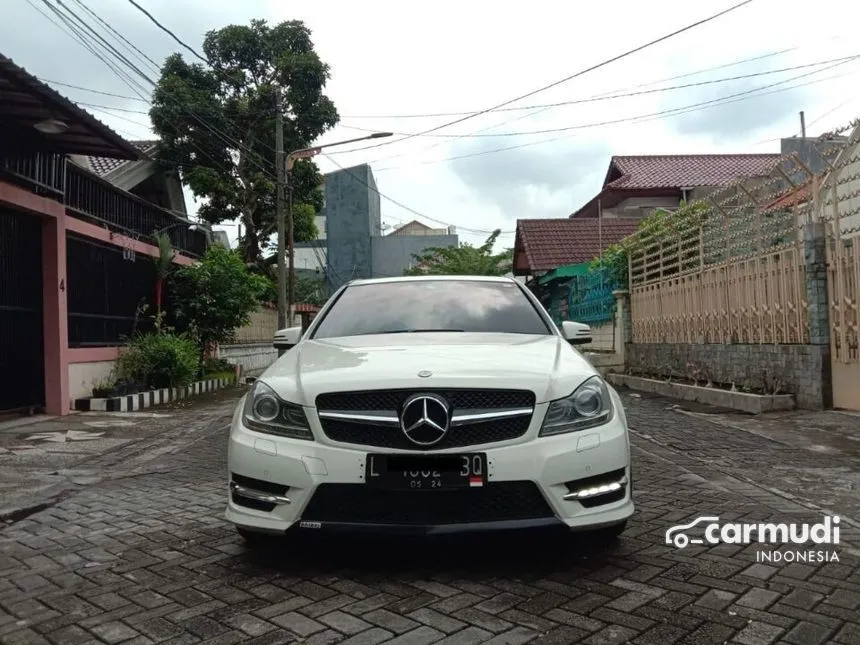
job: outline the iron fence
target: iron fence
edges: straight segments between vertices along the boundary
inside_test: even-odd
[[[62,201],[65,189],[65,175],[66,161],[64,155],[48,152],[37,152],[22,153],[4,153],[0,159],[0,174],[6,181],[32,189],[38,194]]]
[[[67,168],[66,189],[66,208],[84,219],[93,218],[114,231],[135,237],[144,237],[150,244],[154,242],[153,233],[162,231],[169,236],[174,247],[187,255],[200,256],[206,251],[207,240],[205,232],[189,229],[180,218],[134,195],[118,189],[107,182],[69,163]]]
[[[591,324],[607,322],[613,320],[615,308],[615,299],[613,293],[619,286],[605,267],[590,268],[585,275],[572,278],[569,290],[568,318],[573,321]]]
[[[151,258],[141,255],[131,259],[124,259],[122,249],[73,234],[67,234],[68,340],[70,347],[114,346],[123,344],[134,331],[148,331],[151,326],[151,311],[155,285],[155,265]],[[146,306],[150,309],[140,316]]]

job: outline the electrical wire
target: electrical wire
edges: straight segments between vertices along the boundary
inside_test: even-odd
[[[542,105],[531,106],[527,109],[544,111],[549,108],[590,103],[645,95],[698,87],[754,78],[825,65],[837,62],[856,60],[860,54],[855,54],[850,56],[846,56],[776,69],[697,82],[645,90],[602,94],[591,97]],[[96,108],[114,110],[131,113],[148,114],[148,111],[100,105],[82,102],[78,104]],[[339,123],[339,127],[366,132],[376,132],[379,130],[353,126],[344,125]],[[465,132],[464,134],[436,135],[442,137],[458,138],[475,136]],[[406,137],[409,133],[395,133]],[[498,124],[489,127],[499,127]]]
[[[95,56],[104,63],[125,82],[134,91],[139,93],[130,79],[119,70],[102,56],[90,43],[87,43],[87,37],[79,31],[71,22],[70,18],[60,12],[54,7],[49,4],[48,0],[42,0],[42,2],[48,6],[74,34],[78,36],[77,41],[83,45]],[[145,79],[147,80],[154,86],[157,84],[132,63],[108,43],[93,29],[87,26],[88,30],[96,36],[98,40],[106,46],[108,50],[125,63]],[[225,142],[241,149],[243,148],[242,144],[235,141],[231,141],[225,137],[224,133],[210,125],[195,115],[195,118],[205,127],[206,127],[215,134],[221,137]],[[66,7],[61,0],[57,0],[57,2],[73,15],[71,16],[78,18],[79,23],[83,21],[71,10]],[[400,207],[418,213],[406,205],[400,202],[396,202]],[[274,174],[264,168],[260,169],[270,177],[274,179]],[[214,159],[210,158],[210,160],[217,164]],[[80,4],[82,4],[79,0],[75,0]],[[476,231],[475,232],[481,233],[484,231]],[[472,229],[463,229],[466,230],[474,230]],[[386,198],[392,201],[391,198]],[[423,214],[422,217],[426,218]],[[143,125],[138,123],[137,125]],[[205,155],[205,151],[202,151]],[[379,196],[382,196],[381,192]],[[438,221],[437,219],[432,221]],[[224,170],[223,166],[221,169]],[[129,121],[134,122],[127,119]]]
[[[737,60],[702,69],[671,76],[595,95],[596,97],[653,86],[658,84],[699,75],[706,73],[778,56],[809,47],[818,43],[805,42],[797,45],[771,52]],[[432,113],[415,113],[384,115],[351,114],[341,115],[342,119],[406,119],[457,116],[476,113],[475,109],[456,112]],[[119,94],[45,78],[39,77],[42,82],[96,94],[132,101],[137,101],[149,104],[149,100],[134,96]],[[525,111],[552,106],[556,104],[539,104],[535,105],[502,107],[494,112]],[[841,35],[827,39],[826,41],[841,40]]]
[[[204,63],[208,65],[209,61],[195,50],[175,35],[176,34],[166,27],[160,22],[149,12],[140,5],[134,0],[129,0],[127,1],[142,13],[161,30],[173,38],[179,45],[183,47]]]
[[[460,123],[546,91],[644,50],[678,35],[714,20],[751,3],[754,0],[743,0],[743,1],[717,13],[704,18],[610,58],[602,61],[568,76],[536,89],[493,106],[422,131],[408,135],[394,141],[386,141],[381,143],[355,148],[348,152],[354,152],[377,148],[408,140],[417,136],[423,136]]]
[[[855,55],[822,69],[795,76],[778,82],[711,100],[637,116],[577,125],[528,131],[512,132],[504,132],[491,134],[471,133],[444,135],[413,133],[393,133],[413,137],[418,136],[439,137],[457,139],[486,138],[499,137],[514,137],[564,132],[572,130],[620,123],[634,119],[670,114],[676,111],[705,106],[713,104],[723,100],[750,94],[822,72],[858,59],[860,55]]]
[[[750,94],[777,85],[773,84],[733,95],[698,104],[676,108],[658,112],[602,122],[583,124],[566,128],[556,129],[556,131],[567,131],[614,125],[627,122],[636,124],[668,118],[743,101],[766,96],[852,75],[857,71],[831,76],[770,91],[756,94]],[[540,145],[575,137],[574,133],[513,145],[496,148],[488,150],[407,164],[403,164],[374,169],[376,173],[409,167],[437,164]]]
[[[745,79],[824,65],[835,62],[851,60],[860,57],[860,55],[856,55],[767,71],[682,85],[672,86],[637,92],[621,93],[615,93],[611,92],[584,99],[547,105],[530,113],[509,121],[498,123],[464,135],[447,135],[443,141],[439,141],[414,152],[403,152],[378,158],[368,162],[372,164],[404,157],[411,154],[425,152],[443,145],[452,139],[472,137],[505,124],[525,118],[530,118],[560,105],[568,105],[655,93]],[[361,130],[363,129],[352,126],[341,125],[345,128]]]

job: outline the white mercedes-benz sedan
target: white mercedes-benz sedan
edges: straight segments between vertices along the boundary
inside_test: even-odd
[[[352,281],[335,293],[303,334],[300,327],[279,331],[275,343],[290,348],[255,381],[233,415],[228,451],[229,484],[226,517],[249,543],[264,534],[345,530],[429,534],[557,526],[577,530],[596,530],[610,538],[620,534],[634,511],[627,421],[619,395],[573,345],[590,340],[588,326],[566,321],[559,330],[535,296],[523,285],[510,278],[459,276],[424,276]]]

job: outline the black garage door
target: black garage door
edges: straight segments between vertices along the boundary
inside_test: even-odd
[[[42,270],[42,222],[37,218],[17,212],[0,208],[0,376],[0,412],[44,405],[43,291]]]

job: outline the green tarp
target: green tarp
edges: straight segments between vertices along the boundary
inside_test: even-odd
[[[585,276],[588,272],[589,262],[559,267],[545,274],[538,279],[538,284],[545,285],[555,280],[564,279],[580,276]]]

